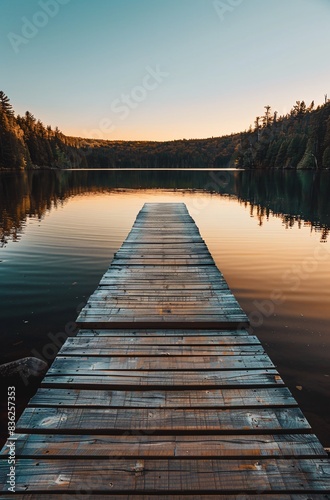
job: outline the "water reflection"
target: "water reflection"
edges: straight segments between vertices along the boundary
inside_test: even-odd
[[[330,181],[330,172],[324,172],[300,171],[296,172],[284,171],[256,172],[246,171],[236,177],[236,190],[235,194],[239,199],[250,205],[251,215],[257,215],[260,224],[272,214],[276,215],[281,217],[284,225],[289,228],[297,224],[298,226],[307,225],[321,233],[321,240],[326,241],[329,232],[330,220],[330,199],[329,195]]]
[[[70,197],[84,193],[110,192],[116,189],[151,189],[188,190],[192,191],[199,190],[233,196],[243,203],[250,206],[251,216],[257,216],[260,225],[272,214],[281,218],[286,227],[309,225],[312,230],[321,231],[321,240],[326,241],[330,225],[330,172],[307,172],[273,171],[269,172],[253,171],[159,171],[151,170],[119,171],[85,170],[83,171],[33,171],[21,173],[1,173],[0,178],[0,245],[4,246],[9,239],[17,240],[22,232],[27,218],[32,217],[42,219],[46,212],[57,205],[62,204]]]

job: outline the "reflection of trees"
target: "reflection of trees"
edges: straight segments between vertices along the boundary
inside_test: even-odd
[[[271,171],[267,172],[255,171],[226,171],[209,173],[204,171],[157,171],[153,170],[141,171],[98,171],[94,170],[74,171],[57,171],[27,171],[19,173],[4,173],[0,175],[0,245],[4,245],[8,239],[17,240],[23,230],[25,222],[28,217],[42,218],[48,210],[65,202],[69,197],[85,193],[108,192],[118,188],[131,189],[158,189],[204,191],[235,196],[247,206],[250,206],[250,214],[258,219],[260,225],[272,215],[281,217],[285,227],[307,225],[321,233],[321,241],[327,240],[330,224],[330,199],[329,195],[330,177],[327,172],[305,172]]]
[[[250,204],[250,215],[257,217],[260,225],[271,215],[281,217],[284,227],[289,228],[297,224],[299,228],[303,225],[321,233],[321,241],[326,241],[328,236],[330,224],[330,199],[329,195],[330,181],[329,172],[314,172],[308,171],[302,172],[272,171],[267,172],[255,171],[238,172],[235,181],[235,191],[239,200]]]
[[[24,227],[27,217],[36,217],[41,220],[46,212],[72,196],[88,193],[99,192],[109,192],[116,188],[137,189],[141,188],[155,189],[159,188],[173,190],[177,189],[196,190],[203,190],[207,183],[210,183],[210,177],[206,172],[182,171],[175,172],[150,170],[146,171],[114,171],[84,170],[67,171],[46,170],[44,171],[28,171],[17,173],[1,173],[0,178],[0,245],[5,245],[8,239],[17,240]],[[220,184],[222,192],[225,192],[228,186],[228,180],[224,183],[221,177],[218,184],[212,181],[213,190],[216,191]],[[229,176],[229,181],[233,179]]]

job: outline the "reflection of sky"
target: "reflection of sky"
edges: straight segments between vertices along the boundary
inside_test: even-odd
[[[328,49],[330,42],[330,5],[328,0],[242,0],[241,4],[224,12],[222,21],[217,13],[212,0],[94,0],[70,0],[31,37],[26,44],[20,44],[16,55],[7,36],[10,31],[21,36],[25,18],[31,21],[41,9],[40,2],[32,0],[4,0],[1,5],[0,32],[2,33],[0,67],[3,90],[10,96],[16,112],[23,114],[27,108],[46,124],[58,125],[66,134],[114,139],[145,139],[202,138],[247,129],[257,115],[263,114],[263,105],[269,104],[281,114],[287,113],[296,100],[323,102],[329,80]],[[157,65],[167,74],[155,89],[146,91],[139,103],[134,100],[127,116],[111,110],[111,102],[131,92],[144,81],[148,66],[155,69]],[[109,120],[113,122],[114,130],[109,132]],[[226,0],[217,4],[231,4]]]

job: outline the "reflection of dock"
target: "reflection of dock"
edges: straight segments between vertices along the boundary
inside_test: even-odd
[[[78,318],[81,329],[76,337],[67,340],[17,424],[16,491],[24,493],[25,498],[76,498],[86,493],[101,499],[104,495],[116,498],[148,499],[257,498],[287,499],[328,498],[323,494],[330,493],[330,464],[326,454],[257,338],[247,333],[248,320],[217,268],[184,204],[146,204],[138,216],[133,228],[99,285]],[[7,459],[8,447],[4,447],[2,453],[1,478],[6,492]]]

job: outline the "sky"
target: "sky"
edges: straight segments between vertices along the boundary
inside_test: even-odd
[[[264,106],[269,105],[281,115],[288,113],[297,99],[322,105],[325,93],[330,95],[330,70],[329,59],[330,37],[330,0],[1,0],[0,35],[0,89],[8,95],[17,114],[24,114],[27,109],[46,125],[58,126],[66,135],[114,140],[167,140],[214,137],[246,130],[264,111]]]

